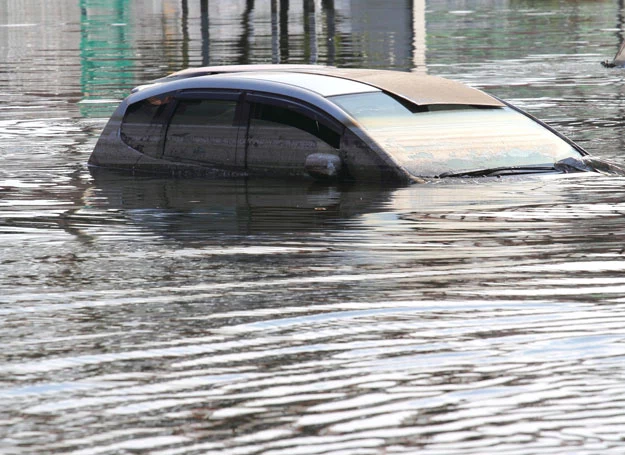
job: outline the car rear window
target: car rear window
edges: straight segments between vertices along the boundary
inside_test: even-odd
[[[382,92],[331,97],[333,101],[358,121],[373,139],[378,144],[414,176],[435,176],[443,173],[500,167],[552,164],[564,158],[581,156],[579,152],[570,144],[537,122],[509,107],[482,107],[462,105],[441,105],[417,106],[402,102]]]
[[[123,119],[120,132],[122,140],[128,145],[134,149],[150,156],[159,156],[161,152],[161,146],[165,128],[166,113],[170,104],[173,100],[171,96],[164,95],[162,96],[154,97],[129,105]]]

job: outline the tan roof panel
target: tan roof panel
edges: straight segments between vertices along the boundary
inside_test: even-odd
[[[479,90],[467,86],[461,83],[439,77],[399,71],[372,69],[360,69],[340,68],[316,65],[263,64],[265,65],[240,65],[191,68],[174,73],[166,78],[175,77],[191,77],[203,75],[245,72],[267,72],[274,71],[318,74],[347,79],[367,84],[407,99],[419,105],[444,104],[459,104],[500,107],[505,105],[501,101]]]
[[[465,85],[461,83],[435,76],[423,75],[406,72],[398,71],[363,69],[326,69],[322,67],[311,71],[338,77],[344,77],[374,86],[388,92],[392,92],[413,102],[420,105],[441,104],[461,104],[485,106],[505,106],[502,102],[483,92]]]

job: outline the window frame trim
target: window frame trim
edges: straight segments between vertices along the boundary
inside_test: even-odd
[[[232,126],[241,128],[245,136],[245,146],[243,163],[245,170],[247,166],[247,146],[253,103],[261,103],[292,110],[322,124],[338,135],[338,152],[347,126],[319,107],[300,99],[285,95],[259,91],[236,89],[202,88],[189,88],[158,94],[159,98],[170,96],[174,99],[166,108],[158,123],[163,127],[160,139],[156,148],[157,153],[153,155],[145,154],[147,156],[158,159],[163,159],[165,151],[166,138],[174,115],[178,106],[182,100],[196,99],[201,100],[232,100],[237,102]],[[148,100],[143,99],[128,105],[120,124],[120,133],[125,123],[130,107]],[[334,145],[315,135],[319,139],[335,149]],[[121,139],[127,146],[135,149]],[[236,151],[237,157],[240,152]]]

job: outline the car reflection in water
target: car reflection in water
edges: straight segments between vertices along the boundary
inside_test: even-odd
[[[86,202],[90,207],[122,212],[122,223],[132,220],[134,224],[163,236],[191,240],[195,237],[205,239],[207,234],[220,234],[220,240],[227,240],[228,235],[266,234],[303,231],[321,231],[346,222],[358,215],[382,210],[393,194],[394,187],[345,183],[330,184],[311,181],[291,181],[235,178],[229,179],[187,179],[147,176],[131,176],[112,171],[91,169],[95,185],[87,191]]]

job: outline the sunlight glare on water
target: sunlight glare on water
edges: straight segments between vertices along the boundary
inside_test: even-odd
[[[599,155],[622,162],[623,72],[599,65],[617,52],[622,13],[614,1],[544,2],[489,0],[426,2],[422,18],[414,1],[205,2],[80,0],[48,3],[8,1],[0,5],[0,148],[0,184],[0,454],[355,454],[622,453],[624,448],[625,270],[625,179],[600,175],[440,180],[401,188],[303,182],[181,180],[90,172],[85,163],[109,115],[131,87],[190,65],[239,63],[322,63],[340,66],[425,70],[470,84],[518,104]]]

